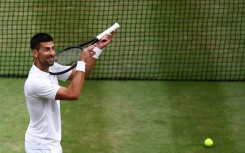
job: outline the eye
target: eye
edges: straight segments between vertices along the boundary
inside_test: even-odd
[[[44,51],[48,52],[46,51],[50,51],[50,48],[49,47],[45,47],[44,50]]]

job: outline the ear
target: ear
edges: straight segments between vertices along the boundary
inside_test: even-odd
[[[34,49],[32,50],[32,54],[34,57],[38,57],[38,51]]]

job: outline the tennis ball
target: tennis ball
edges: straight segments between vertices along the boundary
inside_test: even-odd
[[[211,138],[207,138],[206,140],[205,138],[204,145],[207,147],[212,147],[214,144],[212,139]]]

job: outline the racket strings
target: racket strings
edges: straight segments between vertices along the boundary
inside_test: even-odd
[[[56,62],[62,65],[69,66],[76,64],[79,59],[80,55],[82,50],[79,48],[70,48],[70,49],[60,52],[57,53],[55,57],[55,62]]]

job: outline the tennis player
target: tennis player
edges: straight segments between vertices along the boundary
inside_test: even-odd
[[[110,42],[113,33],[107,35],[102,38],[99,42],[84,49],[81,54],[76,68],[64,74],[58,75],[57,76],[48,74],[50,69],[55,70],[67,69],[67,67],[58,64],[54,62],[55,52],[54,46],[55,47],[53,38],[49,34],[43,33],[39,33],[33,36],[30,43],[34,60],[33,64],[31,68],[27,79],[24,86],[24,91],[26,98],[27,106],[30,117],[30,122],[25,135],[25,147],[26,153],[62,153],[61,140],[61,123],[60,104],[60,100],[78,100],[85,78],[93,68],[100,54],[94,50],[100,50],[107,46]],[[59,86],[58,80],[71,80],[70,84],[66,87]]]

